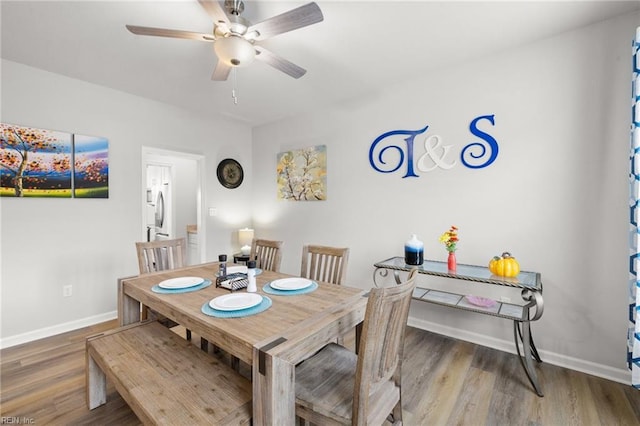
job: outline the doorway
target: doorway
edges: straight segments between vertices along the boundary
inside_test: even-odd
[[[149,147],[142,147],[142,218],[141,237],[143,241],[151,241],[162,239],[186,238],[187,242],[187,265],[205,262],[205,234],[201,202],[204,182],[204,156],[195,154]]]

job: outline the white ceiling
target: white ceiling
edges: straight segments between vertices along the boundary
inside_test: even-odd
[[[132,35],[125,28],[125,24],[186,30],[207,33],[213,28],[209,17],[196,0],[166,1],[9,1],[1,0],[1,57],[9,60],[207,114],[218,113],[256,125],[367,95],[379,88],[419,76],[432,69],[457,64],[461,66],[468,60],[640,9],[640,1],[502,1],[498,2],[422,1],[317,1],[324,15],[324,22],[271,38],[262,44],[273,52],[308,70],[306,75],[296,80],[259,61],[238,70],[236,76],[237,106],[232,99],[233,76],[227,82],[215,82],[210,79],[216,60],[211,44],[197,41]],[[255,23],[303,4],[308,1],[265,1],[247,1],[243,17]]]

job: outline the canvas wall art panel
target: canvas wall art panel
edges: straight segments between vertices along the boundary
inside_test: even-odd
[[[326,167],[327,158],[326,151],[326,145],[319,145],[297,150],[282,152],[277,155],[277,179],[278,199],[294,201],[321,201],[326,200],[327,196],[326,183],[326,176],[327,172]]]
[[[72,134],[36,128],[17,126],[1,123],[0,128],[0,195],[15,197],[61,197],[68,198],[72,196],[71,170],[72,146],[71,142]]]
[[[108,182],[108,142],[106,138],[78,135],[74,135],[74,196],[78,198],[108,198],[109,193]]]
[[[0,123],[0,196],[9,197],[108,198],[108,141],[104,138],[87,136],[64,132]]]

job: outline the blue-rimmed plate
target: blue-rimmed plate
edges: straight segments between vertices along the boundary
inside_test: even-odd
[[[246,309],[253,307],[261,303],[263,299],[261,295],[254,293],[233,293],[227,295],[216,297],[209,302],[209,306],[214,309],[224,311],[234,311]]]
[[[306,278],[295,277],[291,278],[287,278],[275,280],[270,282],[270,286],[274,289],[284,291],[291,291],[304,289],[312,285],[314,282]]]
[[[282,296],[293,296],[306,294],[310,293],[314,291],[318,288],[318,284],[316,282],[312,282],[311,286],[298,290],[279,290],[271,287],[269,282],[262,287],[263,291],[268,294]]]
[[[265,311],[271,307],[272,303],[271,299],[267,296],[262,296],[262,302],[259,304],[250,308],[239,310],[231,311],[227,311],[219,310],[215,309],[210,306],[209,302],[203,304],[201,308],[202,313],[209,316],[220,318],[237,318],[249,316],[257,314]]]
[[[166,280],[163,281],[158,284],[159,287],[165,289],[171,289],[173,290],[178,289],[182,289],[191,287],[202,284],[205,280],[201,277],[194,277],[189,276],[185,277],[179,277]]]

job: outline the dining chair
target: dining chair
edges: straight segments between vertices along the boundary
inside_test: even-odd
[[[401,386],[401,371],[406,324],[417,271],[414,267],[404,283],[393,287],[377,288],[370,291],[357,354],[335,343],[330,343],[295,368],[296,416],[313,424],[370,425],[382,425],[387,419],[391,424],[402,425]]]
[[[347,270],[349,252],[349,248],[340,248],[316,245],[304,245],[302,253],[301,270],[301,277],[324,282],[341,285],[345,281]]]
[[[263,239],[253,239],[250,254],[250,259],[255,259],[257,262],[257,267],[262,269],[276,272],[280,272],[281,260],[281,249],[283,242]]]
[[[186,266],[186,238],[176,238],[178,239],[159,240],[148,242],[136,242],[136,248],[140,274],[150,273],[179,268]],[[169,327],[174,327],[178,324],[166,318],[160,317],[157,313],[153,313],[158,317],[159,321]],[[201,345],[204,351],[208,346],[208,342],[202,338]],[[148,313],[148,309],[145,305],[143,308],[143,319],[147,317]],[[191,341],[191,330],[186,329],[186,339]]]
[[[349,248],[341,248],[309,244],[303,246],[301,265],[301,277],[333,284],[341,285],[346,279],[349,252]],[[344,346],[344,338],[340,336],[335,342]]]

